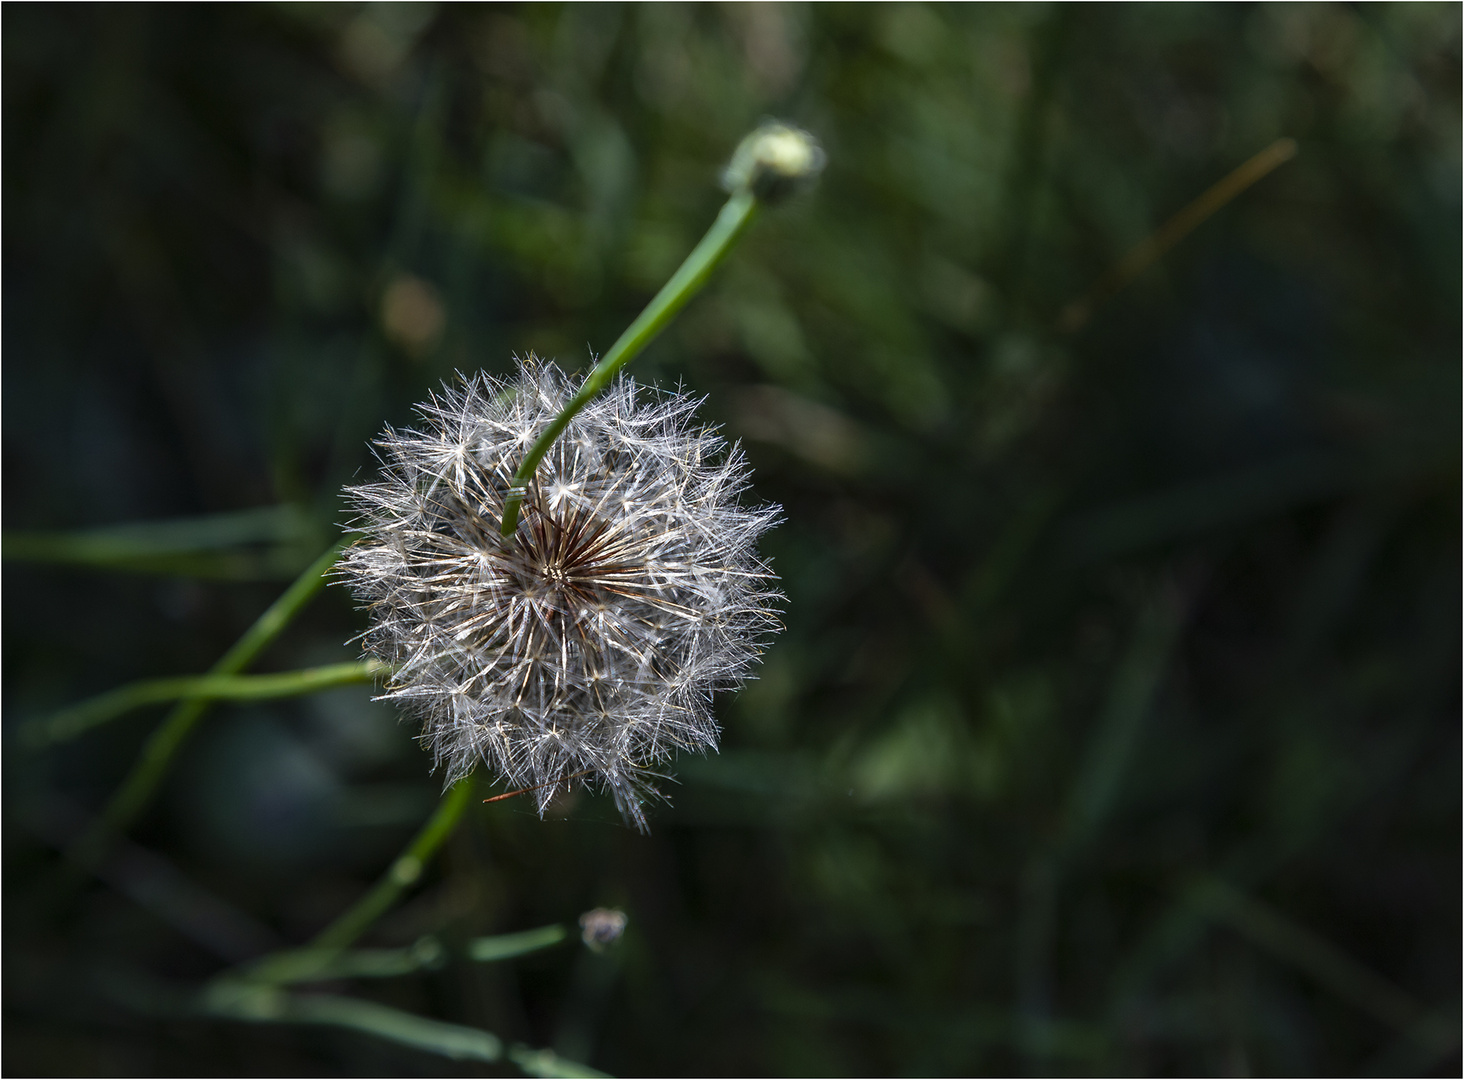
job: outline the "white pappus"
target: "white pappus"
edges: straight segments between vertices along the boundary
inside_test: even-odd
[[[378,442],[382,471],[378,481],[346,489],[363,536],[344,553],[338,571],[371,613],[364,651],[393,667],[383,694],[422,720],[422,739],[451,782],[469,773],[480,759],[511,786],[536,789],[539,811],[577,779],[609,788],[626,820],[645,830],[644,798],[654,793],[655,767],[678,751],[715,749],[719,733],[711,709],[713,691],[741,686],[778,623],[775,577],[756,551],[757,539],[780,518],[776,505],[742,506],[751,473],[741,449],[693,419],[698,400],[682,393],[648,391],[622,376],[577,414],[540,464],[524,496],[518,528],[511,540],[499,535],[505,497],[523,455],[576,388],[555,366],[530,357],[510,380],[469,377],[419,408],[422,429],[387,430]]]

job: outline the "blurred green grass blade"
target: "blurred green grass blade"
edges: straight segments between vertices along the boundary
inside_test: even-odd
[[[374,1003],[337,995],[280,995],[281,1014],[276,1018],[286,1022],[339,1027],[360,1032],[452,1059],[497,1062],[503,1057],[504,1044],[496,1035],[483,1030],[430,1019]]]
[[[1458,1001],[1454,1001],[1444,1008],[1423,1017],[1378,1055],[1361,1071],[1360,1075],[1390,1077],[1428,1075],[1442,1059],[1457,1052],[1461,1042]]]
[[[1116,966],[1110,981],[1109,1003],[1115,1015],[1121,1017],[1125,1010],[1142,997],[1163,971],[1175,965],[1192,953],[1202,940],[1209,926],[1209,921],[1194,889],[1183,891],[1171,906],[1160,916],[1151,921],[1147,930],[1125,958]]]
[[[578,1063],[561,1059],[551,1051],[507,1045],[495,1034],[476,1028],[430,1019],[373,1002],[337,995],[294,995],[269,987],[226,981],[214,983],[201,997],[202,1012],[210,1016],[255,1023],[278,1023],[329,1026],[354,1031],[454,1060],[498,1063],[506,1057],[530,1075],[549,1077],[597,1077],[605,1075]]]
[[[514,1045],[509,1048],[507,1056],[527,1075],[548,1078],[593,1078],[609,1076],[576,1061],[563,1058],[550,1049],[535,1049],[519,1045]]]
[[[569,933],[562,924],[552,924],[540,928],[516,933],[477,938],[468,944],[467,953],[469,959],[479,962],[491,962],[520,956],[554,946],[565,940]]]
[[[1276,664],[1278,672],[1292,674],[1302,671],[1304,664],[1338,628],[1381,545],[1404,505],[1400,492],[1390,491],[1354,501],[1338,513],[1298,589],[1286,623],[1284,648],[1278,654]]]
[[[276,582],[289,580],[305,566],[315,547],[278,545],[264,549],[189,553],[131,558],[123,561],[107,562],[84,560],[16,559],[37,564],[74,567],[78,570],[230,582]]]
[[[277,984],[326,981],[347,978],[387,978],[440,967],[448,957],[439,940],[429,934],[408,947],[393,949],[350,949],[311,947],[281,951],[259,959],[239,973],[238,978],[252,983]],[[554,924],[522,932],[479,938],[469,943],[465,951],[467,958],[477,962],[489,962],[513,958],[557,945],[567,938],[568,932],[563,925]]]
[[[135,709],[152,704],[186,698],[203,701],[232,700],[263,700],[301,696],[341,686],[369,682],[388,671],[390,667],[375,660],[335,664],[289,672],[261,675],[206,674],[144,680],[115,689],[22,727],[19,735],[24,743],[37,747],[68,740]]]
[[[1339,947],[1215,875],[1205,875],[1187,887],[1116,974],[1110,998],[1119,1014],[1134,1001],[1162,968],[1174,964],[1197,947],[1209,927],[1217,923],[1229,926],[1252,944],[1303,973],[1325,989],[1396,1030],[1430,1055],[1430,1061],[1453,1051],[1459,1042],[1457,1022],[1445,1023],[1437,1013],[1429,1013],[1407,993],[1351,957]],[[1404,1056],[1414,1052],[1398,1050]]]
[[[1097,836],[1116,802],[1123,779],[1169,663],[1182,624],[1183,606],[1174,587],[1162,587],[1140,612],[1129,648],[1110,683],[1107,700],[1070,796],[1065,827],[1053,849],[1032,856],[1022,880],[1023,911],[1016,939],[1017,967],[1021,1021],[1026,1029],[1037,1030],[1051,1021],[1052,973],[1059,894],[1069,862]],[[1038,1062],[1044,1053],[1041,1041],[1023,1045],[1023,1052]]]
[[[1094,836],[1110,813],[1139,737],[1141,728],[1151,709],[1177,640],[1182,620],[1181,602],[1171,589],[1163,589],[1142,611],[1129,649],[1113,679],[1106,704],[1070,800],[1068,823],[1063,846],[1068,852],[1080,847]]]
[[[254,543],[278,543],[302,540],[310,535],[309,519],[294,505],[280,505],[205,516],[125,524],[71,532],[8,532],[4,534],[4,554],[6,558],[69,559],[103,561],[188,552],[206,551]]]
[[[1015,577],[1022,563],[1031,553],[1045,529],[1050,525],[1066,494],[1057,486],[1036,491],[1023,502],[997,536],[995,541],[964,582],[963,591],[964,604],[971,609],[984,610],[992,606]]]
[[[1356,474],[1331,455],[1309,453],[1292,458],[1196,480],[1156,494],[1143,496],[1092,514],[1074,523],[1068,550],[1080,562],[1099,561],[1216,528],[1243,522],[1333,496],[1356,480]]]
[[[1248,525],[1260,519],[1331,499],[1355,489],[1374,488],[1391,491],[1419,479],[1443,476],[1452,468],[1452,448],[1444,450],[1441,443],[1425,436],[1416,446],[1403,444],[1379,449],[1366,458],[1330,451],[1306,451],[1268,462],[1197,478],[1156,493],[1140,496],[1078,518],[1072,523],[1066,553],[1080,563],[1101,561],[1218,529]]]
[[[256,984],[281,984],[326,981],[349,978],[388,978],[440,967],[446,958],[445,950],[437,939],[429,935],[404,948],[343,950],[330,948],[307,948],[284,950],[270,954],[250,964],[237,974],[236,979]]]
[[[0,539],[0,554],[4,560],[69,565],[137,572],[243,580],[270,578],[298,571],[309,555],[300,549],[316,546],[320,538],[308,516],[298,506],[282,505],[221,514],[153,522],[142,522],[69,532],[6,532]],[[262,546],[263,550],[230,550]]]
[[[1337,946],[1217,877],[1206,877],[1196,884],[1197,898],[1210,917],[1228,925],[1257,946],[1303,972],[1331,992],[1388,1025],[1405,1032],[1413,1030],[1424,1014],[1423,1008],[1403,991],[1350,956]]]

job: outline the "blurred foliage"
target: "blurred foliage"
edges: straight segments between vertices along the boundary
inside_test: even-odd
[[[377,5],[8,6],[4,19],[4,500],[6,529],[50,533],[286,505],[300,522],[237,565],[169,563],[168,533],[129,576],[103,566],[5,564],[5,1071],[17,1074],[475,1072],[352,1033],[139,1018],[103,992],[109,970],[194,982],[265,949],[304,942],[359,895],[428,813],[440,789],[407,730],[363,688],[217,710],[193,739],[161,802],[96,884],[55,903],[56,851],[119,782],[158,713],[142,714],[40,755],[13,745],[16,726],[128,680],[204,671],[332,535],[342,483],[373,468],[368,441],[457,371],[503,371],[530,349],[576,369],[610,344],[713,218],[718,167],[760,116],[778,114],[819,134],[831,162],[818,191],[764,217],[711,286],[636,366],[635,378],[705,393],[704,414],[747,442],[761,496],[787,508],[766,549],[785,581],[787,623],[756,683],[723,703],[724,752],[682,762],[649,839],[623,829],[607,799],[577,795],[540,822],[523,799],[482,807],[372,943],[455,942],[573,919],[600,903],[628,912],[626,936],[604,954],[561,949],[490,966],[454,963],[352,992],[629,1074],[1458,1072],[1460,977],[1460,10],[1457,5],[1057,6],[489,6]],[[1056,329],[1061,310],[1197,194],[1282,135],[1301,153],[1222,210],[1072,335]],[[333,588],[264,657],[264,672],[349,661],[361,618]]]

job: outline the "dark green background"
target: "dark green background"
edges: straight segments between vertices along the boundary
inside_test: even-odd
[[[333,534],[342,483],[373,468],[367,441],[456,371],[505,372],[530,349],[577,369],[608,346],[714,217],[717,168],[760,117],[777,114],[818,134],[830,158],[818,190],[762,218],[710,287],[634,366],[635,378],[705,394],[704,416],[747,442],[759,498],[782,503],[787,519],[764,543],[787,591],[786,623],[755,683],[722,703],[723,753],[681,762],[647,839],[623,827],[608,799],[580,793],[539,822],[524,799],[475,810],[411,900],[378,926],[376,944],[514,931],[618,904],[630,929],[604,958],[576,949],[344,989],[634,1074],[1457,1073],[1460,981],[1460,6],[606,6],[6,6],[4,13],[4,525],[13,534],[293,504],[304,513],[272,543],[150,576],[6,561],[4,576],[5,728],[128,680],[205,669]],[[429,1074],[472,1069],[351,1034],[140,1018],[98,989],[106,971],[197,983],[225,965],[164,917],[100,883],[59,904],[46,900],[59,845],[113,789],[159,715],[154,709],[41,756],[5,748],[5,1071],[10,1074]],[[439,786],[406,729],[363,688],[210,714],[133,840],[138,865],[221,897],[238,950],[304,941],[361,892],[431,809]],[[1172,213],[1279,136],[1296,137],[1300,154],[1221,211],[1072,335],[1056,328],[1061,310]],[[362,616],[332,587],[256,666],[266,672],[350,659]]]

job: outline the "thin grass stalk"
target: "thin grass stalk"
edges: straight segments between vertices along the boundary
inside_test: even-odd
[[[346,949],[309,947],[279,951],[260,958],[228,977],[253,983],[284,984],[329,981],[348,978],[388,978],[441,967],[447,961],[448,953],[436,936],[426,935],[410,946],[400,948]],[[569,932],[564,925],[557,923],[525,931],[477,938],[467,943],[463,955],[470,961],[484,963],[503,961],[557,946],[568,939]]]
[[[66,851],[72,864],[92,867],[107,849],[111,838],[129,828],[153,797],[185,740],[208,709],[211,698],[187,698],[174,708],[149,738],[131,771],[92,826]],[[325,575],[344,547],[344,540],[328,549],[271,605],[209,671],[208,675],[235,675],[244,669],[280,634],[325,584]]]
[[[310,1025],[344,1028],[454,1060],[496,1063],[506,1059],[533,1077],[598,1077],[606,1075],[583,1064],[559,1057],[552,1051],[508,1043],[487,1030],[431,1019],[373,1002],[340,995],[324,994],[292,994],[273,987],[242,983],[219,982],[203,994],[196,1008],[205,1015],[242,1022]]]
[[[393,905],[403,892],[419,880],[426,864],[453,832],[472,800],[473,780],[470,776],[455,783],[426,824],[373,888],[311,942],[311,949],[338,950],[351,945],[378,918]]]
[[[369,659],[263,675],[213,675],[179,676],[139,681],[114,689],[21,727],[20,740],[34,748],[69,740],[140,707],[181,699],[205,701],[259,701],[302,696],[346,685],[367,683],[391,669],[386,665]]]

